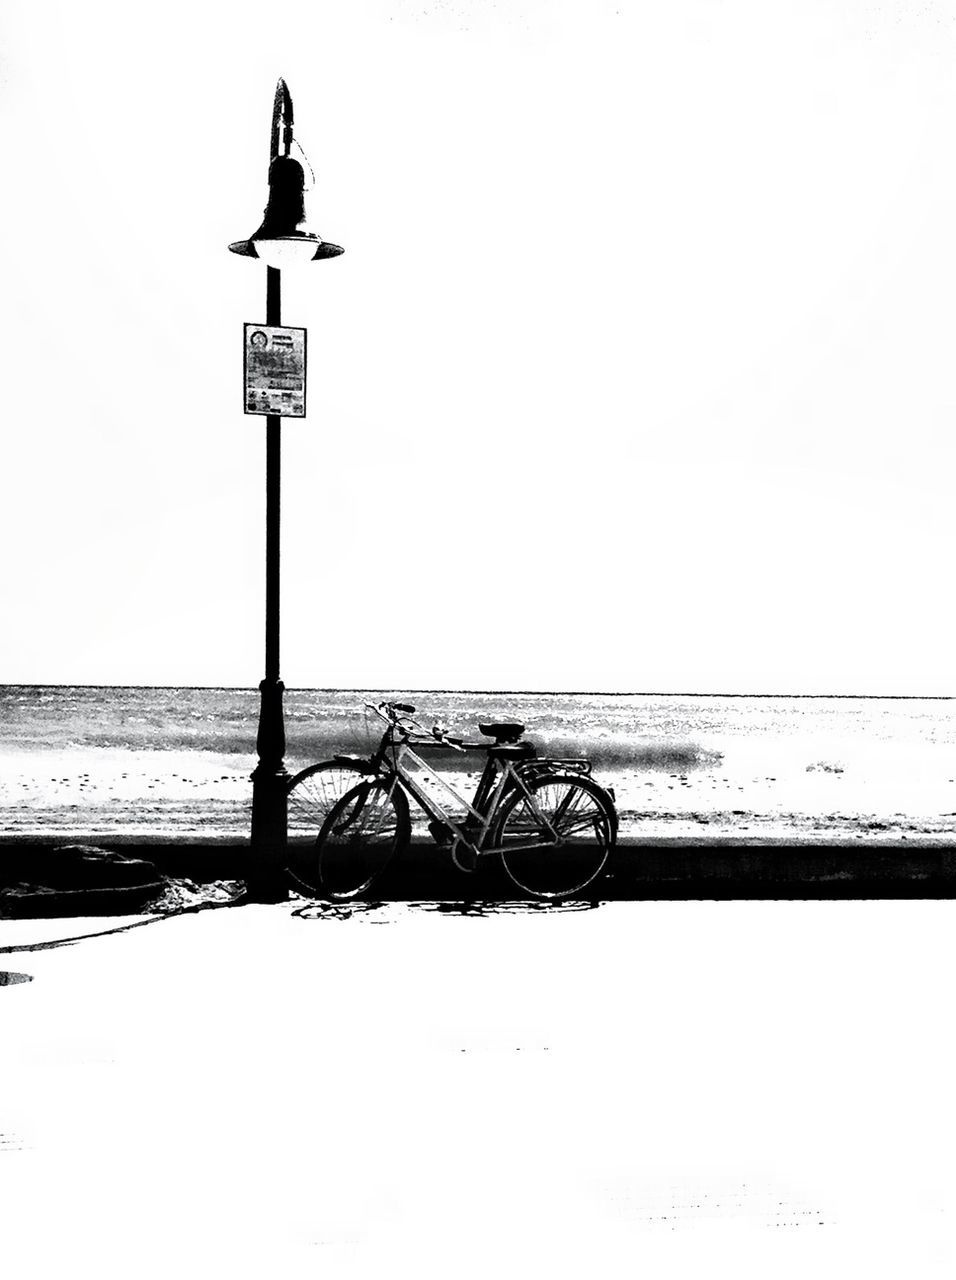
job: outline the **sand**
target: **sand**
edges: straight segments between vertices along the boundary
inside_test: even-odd
[[[956,840],[956,782],[930,775],[898,775],[879,769],[845,771],[836,765],[790,772],[785,782],[753,761],[752,769],[730,772],[720,766],[697,771],[626,769],[596,771],[596,779],[615,790],[623,837],[643,839],[689,838],[699,840],[735,838],[776,840],[911,839]],[[0,753],[0,836],[90,841],[244,841],[249,827],[253,760],[241,755],[198,751],[128,751],[105,748],[77,748],[72,750],[8,749]],[[470,797],[478,780],[475,771],[442,775]],[[426,820],[413,805],[414,829],[424,834]],[[291,773],[311,761],[291,756],[287,762]]]

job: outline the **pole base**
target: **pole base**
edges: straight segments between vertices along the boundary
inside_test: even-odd
[[[283,764],[285,741],[282,702],[284,687],[279,679],[264,679],[260,685],[261,703],[257,745],[259,762],[252,775],[253,788],[252,805],[251,845],[245,902],[274,902],[287,901],[289,894],[286,872],[287,830],[287,787],[290,776]]]
[[[277,768],[265,768],[261,763],[252,774],[253,789],[251,842],[246,901],[272,902],[287,901],[289,894],[286,872],[287,824],[287,785],[290,776],[282,765]]]

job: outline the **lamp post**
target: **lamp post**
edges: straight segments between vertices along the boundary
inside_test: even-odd
[[[265,675],[260,684],[260,712],[256,744],[258,760],[253,776],[250,868],[247,880],[247,899],[271,903],[288,897],[284,872],[287,837],[287,772],[284,765],[285,737],[283,710],[283,684],[280,677],[280,546],[281,416],[293,416],[290,406],[263,390],[260,402],[245,401],[246,412],[266,414],[266,580],[265,603]],[[272,327],[281,328],[281,275],[284,270],[341,254],[342,247],[324,241],[307,223],[304,205],[305,174],[300,163],[290,155],[293,143],[293,102],[283,79],[278,80],[272,117],[268,201],[260,227],[249,239],[229,244],[230,251],[266,262],[266,321],[261,340],[268,341],[267,331]],[[302,411],[293,415],[304,416],[304,353],[302,377]]]

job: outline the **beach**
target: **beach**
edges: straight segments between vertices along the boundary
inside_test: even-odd
[[[714,698],[646,695],[424,693],[408,693],[427,728],[438,721],[473,743],[484,718],[516,718],[543,755],[588,757],[597,780],[615,792],[623,838],[639,840],[831,841],[948,843],[956,837],[956,719],[949,699]],[[0,835],[6,839],[223,843],[245,840],[248,832],[258,699],[253,691],[7,686],[0,689]],[[338,752],[369,754],[381,729],[362,705],[386,696],[386,691],[304,691],[286,693],[287,766],[291,772]],[[428,760],[466,795],[474,788],[482,755],[431,752]]]

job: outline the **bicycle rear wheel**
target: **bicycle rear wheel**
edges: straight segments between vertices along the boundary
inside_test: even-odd
[[[409,813],[404,794],[393,780],[370,778],[359,783],[345,794],[330,810],[316,841],[316,865],[319,885],[325,896],[337,900],[354,898],[369,889],[398,849],[407,843],[409,836]]]
[[[360,761],[331,760],[309,766],[295,775],[288,784],[287,867],[294,891],[313,896],[322,894],[317,867],[317,840],[326,818],[343,795],[369,774]]]
[[[519,888],[537,898],[555,900],[579,893],[595,880],[603,870],[616,837],[617,818],[613,803],[605,790],[586,777],[547,774],[526,783],[529,795],[519,788],[504,801],[494,836],[505,872]]]

